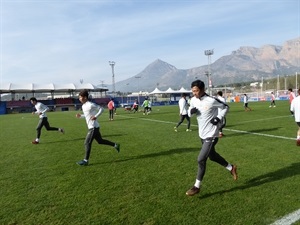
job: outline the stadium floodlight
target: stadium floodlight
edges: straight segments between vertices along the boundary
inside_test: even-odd
[[[115,62],[113,61],[109,61],[109,65],[111,66],[112,70],[112,88],[113,90],[112,91],[114,97],[115,94],[115,77],[114,70]]]
[[[140,76],[136,76],[134,77],[138,79],[138,102],[140,105],[140,96],[139,83],[139,79],[142,77]]]
[[[296,92],[298,89],[298,77],[297,79],[298,75],[298,72],[296,72],[296,82],[295,80],[296,86]]]
[[[285,75],[284,80],[284,89],[286,92],[287,88],[287,81],[286,83],[288,75]]]
[[[207,57],[208,55],[208,71],[204,74],[207,75],[208,79],[208,83],[207,88],[208,86],[208,91],[209,95],[212,95],[211,88],[212,88],[211,75],[211,71],[210,67],[211,61],[211,55],[215,54],[214,53],[214,50],[213,49],[211,50],[205,50],[204,53]]]

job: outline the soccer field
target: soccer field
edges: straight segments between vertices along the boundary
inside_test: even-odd
[[[235,182],[229,172],[214,162],[208,161],[206,173],[200,193],[190,198],[184,194],[194,183],[197,170],[197,157],[201,146],[197,130],[196,117],[191,118],[193,132],[186,132],[185,121],[175,133],[173,128],[179,120],[178,106],[153,106],[153,112],[146,116],[141,113],[129,113],[119,108],[114,121],[109,121],[107,109],[99,118],[103,138],[120,143],[122,148],[119,154],[110,146],[98,145],[94,140],[89,166],[81,167],[75,163],[84,157],[84,141],[87,130],[85,120],[75,118],[76,112],[48,112],[50,125],[65,128],[65,135],[58,132],[47,132],[43,127],[40,145],[32,145],[35,136],[38,117],[30,114],[13,114],[0,116],[1,157],[0,168],[1,177],[0,224],[143,224],[230,225],[236,224],[247,225],[259,224],[269,225],[300,209],[300,150],[295,141],[297,126],[289,111],[289,103],[285,101],[276,101],[277,108],[269,108],[269,102],[250,102],[249,105],[254,111],[245,112],[242,103],[229,103],[231,109],[227,115],[227,125],[223,132],[225,136],[217,143],[216,150],[230,162],[238,166],[239,179]],[[299,213],[293,216],[295,224],[300,224]],[[292,224],[287,222],[279,222],[283,225]]]

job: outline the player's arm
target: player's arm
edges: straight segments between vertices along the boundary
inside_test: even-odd
[[[37,108],[36,106],[36,110],[35,114],[41,115],[42,114],[46,113],[47,112],[49,108],[45,105],[41,103],[40,106],[39,104]]]
[[[216,106],[219,109],[217,117],[221,120],[224,118],[227,113],[229,109],[229,106],[225,103],[217,99],[216,98],[213,104],[215,108]]]
[[[40,113],[42,114],[46,113],[49,109],[48,106],[47,106],[43,104],[41,105],[41,109]]]
[[[77,113],[75,116],[77,117],[75,118],[85,118],[84,114]]]
[[[293,99],[291,103],[290,110],[291,114],[294,115],[295,109],[295,103],[294,105],[295,101]]]
[[[94,104],[93,105],[92,107],[97,108],[95,109],[99,111],[95,114],[95,115],[90,118],[93,120],[95,120],[103,113],[104,109],[104,108],[98,105]]]
[[[190,105],[188,109],[188,116],[190,117],[195,114],[200,115],[200,112],[197,108],[195,104],[195,102],[193,98],[192,98],[190,102]]]
[[[181,100],[179,100],[179,107],[180,111],[179,114],[182,115],[184,108],[184,107]]]

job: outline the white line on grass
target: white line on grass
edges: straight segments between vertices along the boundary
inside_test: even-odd
[[[270,120],[277,119],[281,118],[292,117],[292,115],[287,115],[289,116],[283,116],[273,117],[260,119],[254,120],[243,121],[239,123],[235,123],[235,125],[238,125],[247,123],[251,123],[261,121]]]
[[[225,128],[222,130],[226,130],[237,133],[243,133],[252,135],[263,136],[267,137],[283,139],[290,140],[295,140],[295,138],[280,136],[267,134],[252,132],[245,131],[232,129]],[[138,118],[140,119],[148,121],[163,123],[170,124],[176,124],[176,123],[168,121],[164,121],[152,119],[146,118]],[[119,115],[120,117],[131,118],[137,118],[135,117]],[[196,125],[190,125],[196,127],[198,126]]]
[[[299,219],[300,221],[300,209],[296,210],[296,211],[289,214],[285,216],[271,224],[272,225],[290,225],[298,221]]]
[[[282,136],[273,135],[260,133],[252,132],[237,130],[224,128],[224,130],[226,130],[238,133],[242,133],[254,135],[261,136],[276,138],[290,140],[295,140],[295,138],[286,137]]]

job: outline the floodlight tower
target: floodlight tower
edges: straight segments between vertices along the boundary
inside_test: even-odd
[[[136,79],[138,79],[138,104],[140,104],[140,96],[139,83],[139,78],[140,80],[141,76],[135,76]]]
[[[113,61],[109,61],[109,65],[111,66],[112,70],[112,87],[113,91],[112,89],[113,95],[114,97],[115,93],[115,77],[114,70],[115,62]]]
[[[206,74],[208,78],[208,91],[209,95],[212,95],[212,91],[211,90],[212,86],[211,81],[211,72],[210,68],[211,60],[211,55],[215,54],[214,53],[214,50],[213,49],[211,50],[205,50],[204,53],[208,58],[208,72],[207,70]]]

